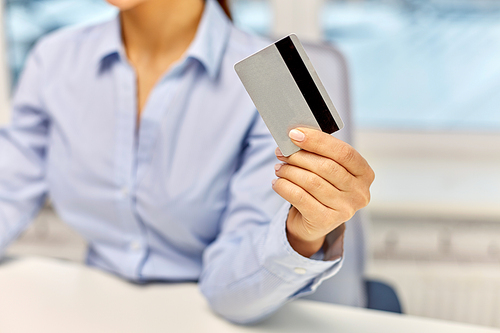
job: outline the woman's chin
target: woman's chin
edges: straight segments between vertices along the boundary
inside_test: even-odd
[[[107,0],[105,1],[121,10],[127,10],[135,7],[138,5],[148,1],[149,0]]]

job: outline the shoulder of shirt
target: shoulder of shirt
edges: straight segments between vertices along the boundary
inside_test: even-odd
[[[33,49],[33,51],[43,58],[46,54],[56,54],[60,57],[69,51],[75,51],[88,45],[95,45],[102,37],[102,33],[106,31],[116,18],[114,18],[103,22],[90,24],[89,24],[64,27],[41,37],[36,43]]]
[[[98,23],[65,27],[50,33],[40,38],[35,45],[34,49],[41,53],[50,52],[50,53],[58,51],[59,55],[69,48],[83,46],[89,44],[94,45],[102,38],[102,34],[106,31],[116,18]],[[233,25],[231,25],[229,40],[226,50],[236,55],[244,57],[256,52],[272,43],[271,39],[255,35],[241,30]]]
[[[231,24],[231,29],[228,43],[226,53],[236,57],[243,58],[252,54],[258,51],[267,46],[273,42],[271,39],[246,32],[238,28]]]

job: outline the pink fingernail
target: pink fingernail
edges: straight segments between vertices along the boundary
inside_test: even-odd
[[[301,142],[302,141],[305,139],[305,134],[298,130],[294,129],[289,132],[289,137],[293,140]]]
[[[284,156],[281,151],[279,147],[277,148],[276,148],[275,152],[276,156],[280,157]]]
[[[277,180],[278,179],[273,179],[272,182],[273,187],[274,186]]]
[[[274,166],[275,171],[279,171],[282,165],[282,164],[279,163]]]

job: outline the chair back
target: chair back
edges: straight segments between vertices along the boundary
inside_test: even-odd
[[[307,296],[304,298],[338,304],[365,307],[367,303],[366,296],[365,283],[363,278],[365,257],[365,244],[364,229],[360,211],[351,220],[346,223],[346,231],[344,241],[344,261],[342,269],[334,276],[324,281],[313,294]],[[352,120],[348,69],[346,61],[342,54],[331,45],[325,44],[302,43],[326,90],[330,96],[345,125],[343,129],[333,135],[349,144],[353,144],[353,124]]]

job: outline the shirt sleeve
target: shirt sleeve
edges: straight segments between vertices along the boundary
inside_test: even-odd
[[[4,253],[6,248],[24,229],[37,213],[45,201],[47,186],[45,179],[45,161],[49,123],[49,119],[44,110],[40,92],[43,83],[41,58],[37,55],[36,46],[34,51],[29,56],[12,102],[11,124],[0,129],[0,255]]]
[[[274,177],[274,164],[279,162],[276,158],[274,152],[276,145],[260,117],[256,114],[255,122],[241,157],[241,165],[232,180],[230,191],[230,200],[224,216],[219,236],[205,251],[203,261],[203,270],[200,280],[200,287],[214,311],[229,320],[238,323],[249,323],[261,320],[287,301],[313,292],[323,280],[335,274],[340,268],[342,264],[344,225],[338,228],[328,236],[323,249],[310,258],[303,257],[290,246],[286,234],[286,222],[290,205],[275,193],[271,186],[271,182]]]

